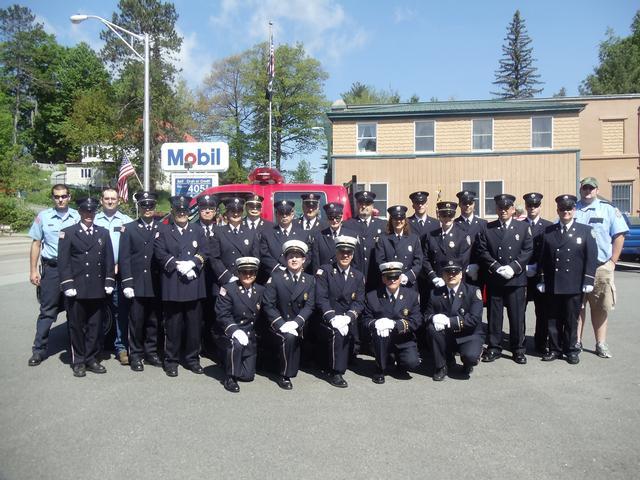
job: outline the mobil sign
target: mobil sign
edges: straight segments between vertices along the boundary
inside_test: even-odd
[[[223,142],[191,142],[187,143],[164,143],[161,148],[161,167],[164,171],[175,172],[195,171],[200,172],[224,172],[228,170],[229,164],[229,153],[228,144]]]

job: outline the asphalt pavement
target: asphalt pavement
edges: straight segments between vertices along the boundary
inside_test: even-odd
[[[469,380],[449,378],[439,384],[432,381],[428,364],[408,380],[390,377],[385,385],[372,384],[373,358],[364,356],[345,376],[350,388],[338,390],[328,384],[319,370],[302,371],[294,380],[293,391],[281,391],[268,373],[261,372],[253,383],[242,383],[239,395],[226,392],[220,383],[223,371],[208,359],[203,359],[206,375],[196,375],[181,368],[177,378],[167,378],[160,368],[146,367],[143,373],[135,373],[112,358],[103,362],[109,373],[74,379],[68,361],[65,317],[61,314],[51,333],[49,358],[38,367],[28,367],[38,305],[28,277],[28,237],[0,237],[0,321],[4,325],[0,341],[0,479],[118,479],[287,478],[321,479],[433,478],[496,479],[637,479],[640,461],[640,371],[635,363],[638,353],[640,269],[631,268],[615,273],[620,301],[609,322],[609,344],[614,357],[606,360],[595,356],[593,331],[587,328],[580,365],[572,366],[563,361],[544,363],[532,354],[524,367],[505,357],[491,364],[479,364]],[[535,325],[530,307],[526,324]],[[527,330],[529,347],[533,331]]]

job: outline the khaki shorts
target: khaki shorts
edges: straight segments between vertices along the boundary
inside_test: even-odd
[[[616,290],[614,282],[614,275],[615,265],[610,260],[596,269],[594,288],[592,292],[586,295],[586,300],[589,302],[590,308],[607,312],[614,310],[616,302]]]

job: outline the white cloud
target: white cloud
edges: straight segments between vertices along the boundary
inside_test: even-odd
[[[401,6],[397,6],[394,10],[393,15],[393,19],[396,24],[411,20],[415,17],[416,13],[410,8]]]
[[[178,68],[182,70],[180,74],[187,82],[190,87],[193,88],[201,84],[211,67],[213,60],[211,53],[205,53],[198,48],[199,42],[196,31],[185,35],[177,26],[176,31],[183,39],[180,52],[173,63]]]

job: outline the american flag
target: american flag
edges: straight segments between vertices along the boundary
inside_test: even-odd
[[[273,91],[273,82],[275,75],[275,53],[273,41],[273,35],[271,35],[270,40],[269,58],[267,68],[268,81],[266,97],[271,102]]]
[[[118,189],[118,196],[126,202],[128,201],[128,184],[127,180],[130,175],[135,175],[135,170],[132,164],[128,158],[125,154],[119,170],[117,185]]]

